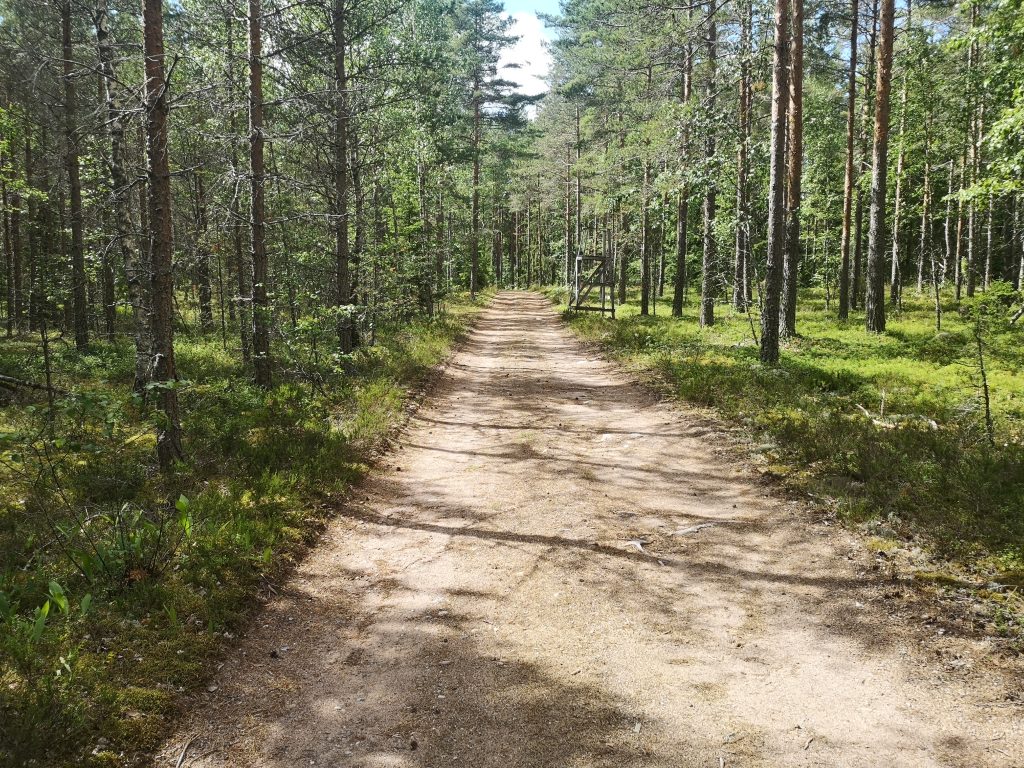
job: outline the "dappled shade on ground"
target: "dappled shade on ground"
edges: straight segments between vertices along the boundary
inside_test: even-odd
[[[543,297],[521,293],[500,293],[382,468],[357,490],[323,538],[226,663],[156,761],[172,766],[191,738],[187,766],[464,766],[468,768],[633,766],[790,765],[1011,766],[1024,749],[1020,703],[1011,702],[1012,680],[983,660],[984,646],[910,626],[904,609],[846,535],[810,522],[804,510],[781,501],[749,471],[719,425],[664,403],[571,339]]]

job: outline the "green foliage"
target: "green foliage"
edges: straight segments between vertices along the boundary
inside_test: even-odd
[[[186,420],[186,462],[172,480],[155,472],[151,417],[123,386],[111,387],[105,375],[112,370],[131,375],[131,349],[124,345],[97,345],[80,359],[67,358],[78,385],[75,392],[58,400],[52,412],[42,405],[14,404],[0,410],[0,717],[5,734],[0,743],[0,765],[22,765],[30,757],[39,765],[116,765],[134,762],[157,743],[175,707],[178,692],[198,686],[226,636],[242,627],[256,606],[260,585],[280,575],[319,530],[332,502],[365,472],[367,453],[400,421],[410,388],[445,356],[476,307],[458,298],[436,319],[420,317],[377,330],[377,345],[361,347],[348,360],[319,359],[319,383],[311,388],[308,376],[314,358],[298,344],[281,358],[295,362],[294,373],[269,392],[239,381],[239,370],[214,337],[191,336],[180,345],[179,366],[190,383],[179,391]],[[94,749],[101,736],[107,746]]]
[[[633,365],[652,370],[682,399],[713,407],[767,441],[770,461],[785,464],[796,481],[841,499],[846,513],[853,520],[882,520],[908,538],[929,543],[937,555],[956,558],[967,565],[1024,563],[1024,384],[1020,331],[1007,324],[1008,300],[1018,298],[1006,285],[997,285],[965,306],[962,319],[948,318],[943,334],[934,334],[926,300],[905,298],[905,309],[885,335],[864,335],[853,317],[847,326],[809,308],[798,315],[802,335],[785,347],[779,367],[761,366],[745,316],[731,315],[713,329],[700,329],[690,308],[679,321],[666,316],[641,318],[632,303],[621,309],[615,322],[588,316],[572,317],[573,327]],[[996,441],[989,445],[978,387],[974,327],[978,317],[984,317],[986,358]],[[817,297],[808,294],[802,304],[811,306]]]

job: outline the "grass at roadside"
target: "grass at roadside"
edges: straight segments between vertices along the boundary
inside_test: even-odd
[[[60,344],[55,349],[56,386],[69,391],[49,409],[44,401],[20,399],[0,407],[0,765],[120,766],[136,763],[158,742],[184,694],[202,684],[221,649],[259,605],[264,585],[282,575],[321,528],[333,501],[364,474],[374,449],[399,422],[411,391],[446,356],[479,307],[456,298],[440,320],[415,320],[377,330],[377,346],[362,348],[345,362],[283,344],[279,354],[279,384],[267,393],[251,385],[234,352],[225,351],[218,336],[180,336],[177,347],[186,460],[171,481],[153,469],[153,415],[127,394],[132,376],[131,346],[98,344],[83,356]],[[2,345],[0,371],[42,381],[37,339]]]
[[[936,334],[930,302],[910,295],[885,334],[867,334],[859,315],[844,325],[827,313],[821,295],[802,296],[797,337],[784,345],[779,367],[761,366],[750,316],[718,307],[719,318],[713,328],[700,329],[693,300],[679,319],[670,318],[670,303],[659,303],[657,317],[640,317],[636,301],[619,308],[615,322],[588,312],[567,316],[572,329],[630,366],[655,374],[678,398],[708,407],[748,428],[760,442],[774,470],[811,493],[836,500],[840,514],[849,522],[861,524],[888,539],[920,546],[972,582],[996,581],[1009,587],[994,599],[1019,606],[1024,576],[1024,331],[1000,320],[982,331],[985,369],[990,390],[995,444],[990,444],[986,427],[974,323],[948,301],[941,333]],[[1021,632],[1019,619],[997,611],[990,630],[1012,636]],[[552,299],[564,301],[564,295],[551,291]]]

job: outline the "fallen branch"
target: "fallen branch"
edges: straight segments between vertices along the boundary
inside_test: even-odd
[[[6,386],[11,388],[15,388],[19,387],[58,394],[66,394],[65,391],[32,382],[1,374],[0,375],[0,386]]]

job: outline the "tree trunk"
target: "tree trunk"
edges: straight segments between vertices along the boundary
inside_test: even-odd
[[[747,310],[747,295],[746,282],[749,278],[749,246],[750,242],[748,162],[751,132],[751,68],[752,0],[745,0],[742,7],[741,26],[740,80],[738,108],[738,125],[736,203],[736,227],[732,303],[734,309],[741,312]]]
[[[334,225],[336,285],[336,300],[338,309],[337,328],[339,340],[339,351],[343,354],[350,354],[354,347],[353,318],[348,308],[353,302],[350,268],[348,211],[349,205],[348,141],[349,123],[348,86],[346,64],[346,37],[344,0],[333,0],[332,15],[334,38],[335,117],[334,134],[334,188],[335,198]]]
[[[861,114],[860,180],[864,177],[870,168],[868,157],[868,140],[870,120],[870,107],[875,81],[876,57],[876,45],[878,29],[879,7],[879,0],[872,0],[871,23],[868,45],[868,60],[864,80],[864,95]],[[862,295],[863,256],[864,242],[863,234],[864,202],[862,190],[858,182],[855,221],[855,243],[851,300],[851,307],[855,309],[860,306]]]
[[[687,231],[689,211],[689,190],[687,182],[684,178],[678,193],[677,208],[676,271],[675,275],[672,312],[673,317],[681,317],[687,290],[687,268],[686,264],[687,246]],[[692,46],[688,41],[685,47],[682,70],[681,99],[684,106],[688,104],[692,91]],[[681,160],[685,163],[690,153],[689,120],[685,119],[681,128]],[[624,295],[620,294],[620,304],[625,301]]]
[[[13,331],[17,333],[24,329],[23,274],[23,257],[22,216],[25,199],[19,194],[15,193],[11,197],[10,225],[11,229],[11,254],[10,297],[9,310],[11,317],[10,323]]]
[[[952,159],[949,161],[948,184],[944,222],[945,255],[942,272],[942,282],[947,279],[950,271],[954,268],[955,249],[954,238],[954,230],[952,216],[952,203],[954,175],[954,163]]]
[[[780,319],[782,335],[788,337],[796,334],[796,309],[798,290],[798,272],[801,247],[800,224],[800,208],[803,142],[802,136],[803,44],[803,0],[792,0],[792,21],[790,61],[788,132],[787,196],[786,209],[786,257],[783,267],[782,309]]]
[[[900,115],[898,133],[898,139],[899,149],[897,159],[895,196],[894,201],[892,235],[890,287],[890,301],[894,307],[898,307],[901,301],[902,283],[901,265],[899,250],[899,240],[901,221],[903,193],[903,181],[906,151],[905,142],[908,92],[906,66],[901,81],[900,108]],[[908,0],[907,33],[911,27],[912,0]]]
[[[640,315],[650,314],[650,161],[645,159],[643,163],[643,188],[640,193]]]
[[[61,5],[63,73],[64,77],[64,126],[66,146],[65,151],[66,172],[68,177],[71,233],[71,289],[73,328],[76,348],[81,351],[88,347],[87,279],[85,267],[82,201],[78,139],[76,132],[77,97],[74,82],[74,55],[72,41],[72,20],[70,0],[64,0]]]
[[[785,186],[786,114],[789,100],[787,68],[787,57],[789,6],[788,0],[776,0],[773,67],[768,212],[768,234],[765,291],[762,302],[760,359],[765,364],[775,364],[779,358],[780,294],[781,290],[785,232]]]
[[[565,240],[565,282],[568,287],[572,284],[574,263],[574,244],[572,224],[571,195],[571,169],[572,165],[570,144],[566,143],[566,169],[565,192],[564,220]]]
[[[211,272],[211,257],[208,240],[208,215],[206,193],[202,169],[197,169],[195,174],[197,246],[196,279],[198,283],[200,324],[204,332],[209,332],[213,327],[213,318]]]
[[[717,245],[714,232],[717,204],[717,188],[714,178],[708,178],[703,210],[704,223],[700,323],[701,327],[711,327],[714,323],[714,309],[716,286]],[[716,6],[710,5],[709,12],[707,45],[708,67],[705,100],[705,108],[709,114],[713,114],[715,109],[717,50],[717,28],[714,14]],[[705,140],[705,160],[709,166],[713,163],[716,151],[716,139],[713,131],[709,127]]]
[[[151,271],[153,352],[154,356],[152,380],[158,387],[159,401],[164,417],[157,429],[157,453],[162,471],[169,471],[182,455],[181,435],[178,409],[173,334],[173,303],[174,299],[171,194],[167,121],[169,112],[168,84],[165,79],[162,0],[144,0],[143,8],[146,91],[146,126],[147,138]]]
[[[839,320],[848,321],[850,305],[851,231],[855,180],[854,171],[854,149],[856,106],[856,76],[859,29],[859,0],[852,0],[851,7],[850,60],[848,75],[846,147],[841,250],[841,263],[839,275]]]
[[[479,271],[480,209],[480,181],[481,161],[480,156],[482,108],[480,91],[481,85],[481,76],[479,72],[475,72],[473,82],[473,143],[472,150],[473,156],[471,202],[471,243],[470,252],[471,256],[470,287],[471,298],[475,298],[478,289]]]
[[[14,298],[13,251],[10,228],[10,202],[5,178],[0,176],[0,225],[2,225],[2,245],[6,286],[6,335],[8,339],[14,335],[15,325]],[[5,173],[3,153],[0,153],[0,174]]]
[[[875,102],[875,120],[872,167],[871,201],[868,249],[866,311],[866,327],[868,331],[881,332],[885,331],[884,261],[883,248],[886,226],[885,216],[890,106],[890,96],[894,27],[894,0],[882,0],[881,5],[880,31]]]
[[[271,385],[271,367],[269,331],[269,310],[267,294],[268,272],[265,225],[265,169],[263,123],[263,110],[261,0],[249,0],[249,130],[251,189],[250,246],[252,269],[253,361],[255,383],[263,388]]]
[[[930,126],[931,122],[930,116],[925,120],[924,133],[923,156],[924,167],[923,171],[921,217],[919,248],[917,267],[917,279],[916,284],[918,296],[923,292],[925,262],[929,260],[929,268],[931,268],[929,251],[931,247],[931,181],[930,146]]]
[[[980,46],[976,37],[972,37],[969,52],[967,71],[969,94],[969,102],[971,106],[969,152],[969,164],[970,182],[972,186],[976,183],[979,175],[982,132],[981,127],[983,119],[983,103],[980,98],[976,82],[976,73],[979,63]],[[978,267],[976,254],[977,248],[976,206],[973,199],[968,202],[966,285],[966,295],[973,298],[976,288]],[[975,2],[971,4],[971,25],[972,31],[977,25],[979,10],[979,4]]]

